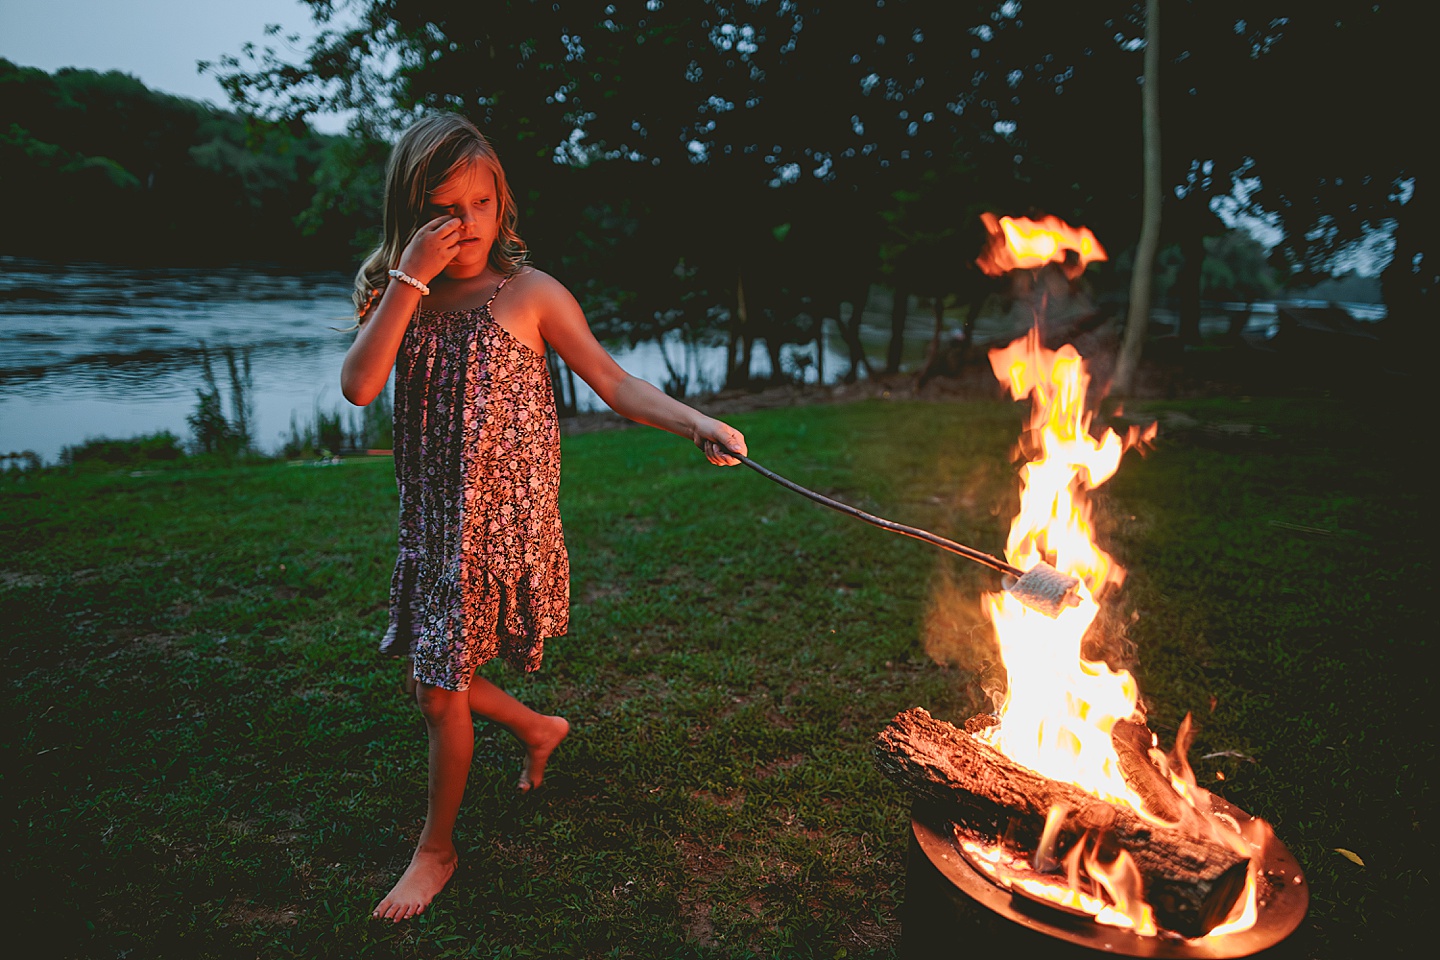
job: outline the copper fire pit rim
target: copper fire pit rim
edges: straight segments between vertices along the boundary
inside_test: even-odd
[[[912,830],[919,846],[936,869],[971,898],[1004,917],[1031,930],[1104,953],[1147,958],[1189,958],[1193,960],[1231,960],[1250,956],[1281,942],[1297,929],[1308,911],[1309,892],[1299,864],[1273,831],[1261,865],[1262,876],[1279,876],[1283,881],[1270,887],[1268,902],[1260,907],[1256,923],[1248,930],[1195,941],[1174,940],[1162,937],[1142,937],[1128,931],[1089,921],[1071,921],[1062,914],[1014,896],[988,879],[971,866],[955,842],[952,823],[933,809],[917,803],[913,809]],[[1217,796],[1212,796],[1212,807],[1244,823],[1255,818]]]

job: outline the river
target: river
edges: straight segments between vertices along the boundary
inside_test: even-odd
[[[30,450],[46,463],[56,463],[63,449],[93,438],[123,439],[166,430],[187,443],[192,435],[186,417],[194,412],[203,379],[202,346],[210,352],[221,393],[228,405],[229,377],[222,351],[248,356],[251,363],[252,438],[261,452],[278,453],[296,423],[303,429],[323,413],[341,412],[347,423],[356,410],[340,396],[338,381],[342,358],[351,340],[350,276],[342,274],[300,274],[241,267],[210,269],[142,269],[99,264],[60,264],[0,256],[0,333],[6,348],[0,356],[0,456]],[[717,389],[724,375],[725,351],[721,346],[691,348],[672,341],[663,348],[675,365],[686,365],[691,395]],[[662,386],[669,375],[660,344],[608,345],[626,371]],[[877,286],[865,311],[862,338],[873,361],[884,357],[889,331],[889,294]],[[923,355],[933,328],[929,305],[912,302],[905,337],[904,365],[912,369]],[[827,382],[848,371],[848,354],[828,323],[824,367]],[[1262,335],[1275,327],[1275,304],[1258,304],[1249,327]],[[1385,314],[1381,304],[1344,304],[1357,319],[1376,320]],[[600,408],[598,397],[577,379],[576,404],[581,411]],[[750,373],[759,379],[769,375],[769,355],[757,344]],[[1007,333],[983,317],[977,340],[1003,338]],[[1217,304],[1206,329],[1213,334],[1225,328],[1224,305]],[[814,349],[787,346],[781,360],[791,371],[796,357]],[[819,378],[813,363],[804,372],[812,383]],[[1168,311],[1156,309],[1156,320],[1170,319]],[[1294,306],[1320,306],[1318,302],[1296,300]]]
[[[238,267],[211,269],[141,269],[89,263],[65,265],[0,256],[0,334],[6,346],[0,359],[0,455],[31,450],[46,463],[56,463],[63,448],[93,438],[126,438],[167,430],[185,442],[192,436],[186,417],[194,411],[203,382],[202,345],[209,351],[228,413],[230,378],[221,354],[227,347],[251,360],[252,436],[261,452],[276,453],[290,434],[292,420],[304,428],[317,414],[354,411],[339,393],[339,368],[351,339],[350,277],[342,274],[294,274]],[[667,348],[673,363],[689,363],[690,392],[716,388],[724,373],[724,348],[686,349],[672,342]],[[611,351],[626,371],[661,385],[669,375],[659,345],[647,342],[636,347],[612,346]],[[849,367],[843,344],[826,342],[826,371],[831,379]],[[602,404],[577,378],[577,407],[588,411]],[[752,373],[768,376],[768,358],[757,348]]]

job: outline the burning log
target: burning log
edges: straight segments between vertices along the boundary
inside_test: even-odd
[[[880,770],[913,794],[938,803],[957,823],[998,838],[1035,846],[1044,830],[1047,814],[1057,804],[1069,808],[1060,827],[1060,843],[1072,847],[1088,831],[1108,833],[1133,859],[1142,879],[1144,893],[1159,924],[1186,937],[1201,936],[1226,918],[1245,887],[1248,860],[1227,847],[1180,827],[1157,826],[1129,808],[1106,802],[1071,784],[1052,780],[1016,763],[976,737],[934,717],[920,707],[899,713],[877,737],[873,751]]]
[[[1201,832],[1196,829],[1198,817],[1194,809],[1177,794],[1165,775],[1150,758],[1149,753],[1152,747],[1152,733],[1146,725],[1129,720],[1115,722],[1111,735],[1125,781],[1143,801],[1146,809],[1156,817],[1181,827],[1192,833]]]

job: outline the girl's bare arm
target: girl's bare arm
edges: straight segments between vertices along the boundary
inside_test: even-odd
[[[387,285],[381,298],[370,310],[342,364],[341,389],[346,399],[359,406],[368,405],[384,389],[405,333],[419,305],[422,296],[419,290],[404,282],[392,282]],[[461,221],[448,215],[433,219],[420,228],[402,253],[398,269],[428,285],[455,256]]]
[[[659,428],[691,440],[717,465],[732,465],[739,462],[719,452],[718,444],[741,454],[748,453],[744,437],[739,431],[669,396],[651,384],[625,372],[594,337],[579,305],[563,285],[543,273],[535,272],[528,277],[527,292],[538,315],[540,334],[572,370],[582,378],[611,409],[633,421]]]
[[[372,307],[345,356],[341,373],[341,390],[347,400],[358,406],[366,406],[377,397],[384,388],[394,364],[401,343],[410,321],[419,306],[421,295],[418,290],[404,283],[390,283],[378,303]]]

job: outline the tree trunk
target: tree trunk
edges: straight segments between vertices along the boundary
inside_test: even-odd
[[[934,327],[931,341],[927,349],[927,355],[918,377],[918,383],[921,387],[932,378],[941,372],[941,343],[943,334],[944,316],[944,305],[945,299],[943,295],[937,295],[934,300]]]
[[[816,335],[814,340],[816,352],[817,385],[823,385],[825,381],[825,340],[824,335],[825,311],[819,310],[816,316]],[[832,301],[833,311],[838,321],[840,305],[838,298]]]
[[[1187,937],[1200,936],[1225,919],[1245,887],[1249,861],[1226,846],[1189,830],[1183,822],[1173,827],[1158,826],[1128,807],[1105,802],[1071,784],[1051,780],[1012,761],[976,737],[915,708],[898,714],[876,738],[873,755],[881,771],[913,794],[938,803],[954,821],[987,836],[1036,847],[1052,806],[1067,808],[1060,830],[1060,849],[1071,847],[1089,831],[1109,835],[1129,853],[1141,875],[1146,900],[1151,904],[1158,924]]]
[[[1426,218],[1431,195],[1417,177],[1412,183],[1410,198],[1397,212],[1394,236],[1395,246],[1392,259],[1381,275],[1381,287],[1387,313],[1379,328],[1382,337],[1391,349],[1392,363],[1403,369],[1416,370],[1433,352],[1435,325],[1432,314],[1436,289],[1440,284],[1440,257],[1426,255],[1424,250],[1429,223]]]
[[[887,353],[886,374],[894,374],[899,372],[902,358],[905,327],[908,310],[909,291],[904,286],[897,284],[893,292],[891,315],[891,336]]]
[[[738,366],[739,346],[739,334],[736,321],[732,315],[726,346],[725,371],[723,386],[728,388],[734,385]]]
[[[858,378],[859,372],[863,369],[867,377],[873,377],[874,373],[864,349],[861,334],[864,309],[868,302],[870,286],[867,282],[862,293],[852,294],[847,301],[853,306],[849,322],[839,319],[839,311],[837,307],[837,322],[849,354],[849,369],[844,378],[847,383],[853,383]]]
[[[766,345],[771,367],[770,382],[778,384],[783,381],[784,375],[781,365],[783,344],[778,336],[773,334],[766,337]]]
[[[727,363],[726,388],[744,387],[749,382],[750,358],[750,345],[748,339],[748,308],[744,289],[742,272],[737,274],[736,289],[736,307],[730,343],[727,348]]]
[[[546,348],[546,361],[559,416],[573,416],[577,413],[574,393],[573,374],[568,381],[569,390],[567,395],[567,380],[565,375],[569,368],[552,348]]]
[[[1243,311],[1231,311],[1229,319],[1229,324],[1226,334],[1226,340],[1233,343],[1238,343],[1244,330],[1252,317],[1254,308],[1253,302],[1247,302]]]
[[[1129,312],[1112,384],[1112,393],[1117,396],[1129,396],[1134,388],[1134,381],[1149,324],[1154,263],[1160,235],[1161,195],[1161,147],[1159,104],[1159,0],[1146,0],[1146,46],[1144,58],[1144,82],[1142,90],[1142,112],[1144,152],[1142,227],[1137,246],[1130,293]]]
[[[972,299],[968,306],[967,313],[963,325],[962,342],[958,362],[961,373],[968,360],[968,355],[974,345],[974,335],[979,313],[984,305],[986,299],[982,298]]]
[[[1185,217],[1185,232],[1181,240],[1181,248],[1185,260],[1176,278],[1175,291],[1178,298],[1178,336],[1183,345],[1198,346],[1201,342],[1200,324],[1202,304],[1201,287],[1203,276],[1203,265],[1206,254],[1200,219],[1193,215]]]

